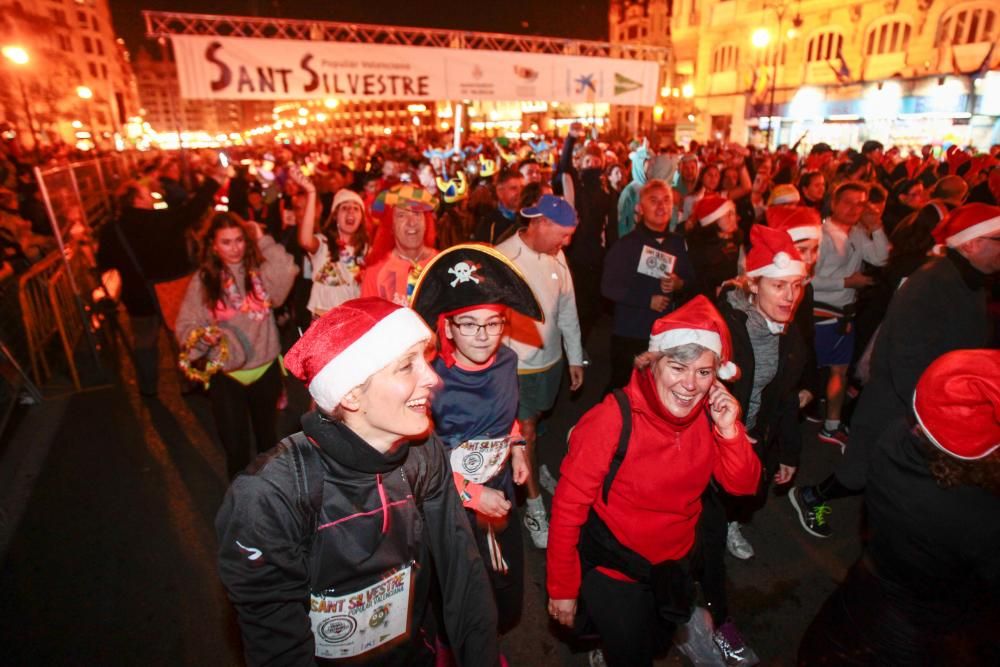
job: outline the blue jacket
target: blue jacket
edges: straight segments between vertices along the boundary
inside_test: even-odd
[[[640,339],[649,337],[652,326],[655,320],[673,310],[690,298],[694,282],[694,273],[683,238],[673,233],[656,234],[642,223],[611,247],[605,259],[601,288],[602,295],[614,302],[613,334],[624,337]],[[650,304],[653,296],[661,294],[659,279],[637,272],[644,245],[676,256],[674,271],[684,282],[684,288],[679,292],[672,293],[670,306],[663,313],[652,310]]]

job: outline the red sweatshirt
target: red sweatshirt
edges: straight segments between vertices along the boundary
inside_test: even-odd
[[[577,599],[581,578],[577,543],[591,505],[621,543],[654,563],[682,558],[692,547],[701,507],[701,497],[712,475],[731,495],[751,495],[757,490],[761,466],[740,423],[737,437],[725,440],[715,431],[704,403],[685,419],[674,418],[659,401],[650,371],[636,371],[625,389],[632,409],[632,428],[628,449],[605,504],[601,498],[603,484],[618,444],[622,426],[621,412],[612,394],[584,415],[571,433],[568,453],[562,462],[560,479],[553,501],[547,553],[548,592],[551,599]]]

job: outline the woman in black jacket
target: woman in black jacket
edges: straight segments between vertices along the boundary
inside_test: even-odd
[[[430,433],[429,394],[439,380],[424,357],[432,333],[414,311],[377,298],[361,298],[336,307],[314,323],[284,357],[288,369],[306,383],[318,409],[302,417],[303,431],[280,443],[234,480],[216,519],[220,575],[238,614],[248,665],[317,665],[349,659],[368,665],[429,666],[434,664],[434,623],[429,604],[433,569],[440,583],[448,635],[461,665],[499,666],[495,608],[487,577],[439,439]]]
[[[722,291],[717,305],[729,328],[733,343],[733,358],[742,373],[732,384],[732,391],[740,406],[746,428],[762,464],[762,478],[757,494],[751,497],[736,499],[712,487],[706,492],[700,526],[703,565],[702,588],[716,627],[715,641],[730,664],[751,665],[757,659],[729,618],[725,590],[725,550],[741,560],[754,556],[752,547],[739,529],[765,501],[770,482],[781,485],[791,481],[799,462],[801,441],[798,429],[799,387],[808,352],[794,319],[807,270],[789,235],[783,231],[756,224],[751,230],[751,249],[747,257],[746,272]]]

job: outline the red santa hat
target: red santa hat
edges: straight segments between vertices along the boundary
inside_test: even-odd
[[[932,363],[922,374],[914,392],[913,407],[919,425],[932,443],[946,453],[959,459],[972,460],[984,458],[1000,447],[1000,350],[958,350],[944,354]]]
[[[950,212],[933,230],[933,236],[938,243],[945,244],[949,247],[956,247],[976,238],[1000,232],[1000,207],[981,203],[971,203],[957,208]]]
[[[310,394],[322,410],[330,413],[350,390],[362,384],[371,376],[394,361],[413,345],[431,338],[432,332],[416,312],[376,297],[367,297],[348,301],[325,314],[310,326],[305,333],[292,347],[284,358],[286,368],[307,385]]]
[[[818,211],[812,207],[798,206],[779,206],[766,209],[765,213],[767,225],[772,228],[784,231],[790,236],[793,242],[803,241],[808,239],[821,240],[821,218]]]
[[[662,352],[684,345],[694,343],[714,352],[719,357],[720,363],[717,374],[720,379],[727,380],[735,378],[740,369],[731,361],[732,347],[729,330],[721,315],[709,300],[703,295],[698,295],[677,310],[655,321],[651,331],[649,351]]]
[[[746,275],[750,277],[765,277],[776,278],[798,276],[805,276],[809,273],[788,232],[758,224],[751,226],[750,235],[751,248],[746,257]]]
[[[694,216],[701,226],[706,226],[715,222],[729,211],[735,211],[735,207],[731,200],[715,195],[708,195],[697,201],[692,212]]]

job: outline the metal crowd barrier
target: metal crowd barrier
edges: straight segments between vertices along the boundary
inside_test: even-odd
[[[59,249],[33,265],[24,274],[0,280],[0,433],[19,401],[39,402],[42,396],[36,385],[42,385],[52,377],[55,363],[61,371],[63,362],[76,390],[83,388],[77,362],[77,353],[85,341],[99,366],[95,300],[96,277],[93,239],[98,229],[112,218],[114,194],[121,183],[135,176],[137,157],[129,153],[118,154],[48,169],[35,168],[35,175]]]

